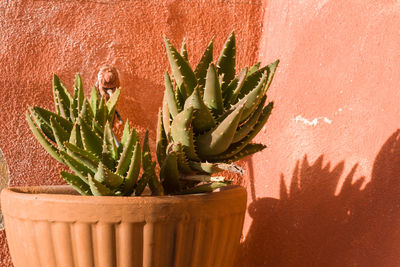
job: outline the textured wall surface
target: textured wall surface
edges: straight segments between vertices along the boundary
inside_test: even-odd
[[[257,138],[270,147],[263,152],[254,156],[249,166],[254,179],[250,186],[249,216],[245,226],[246,239],[242,245],[242,266],[400,266],[400,135],[397,130],[400,126],[400,29],[400,6],[398,1],[383,1],[301,0],[279,1],[267,1],[263,25],[263,34],[259,50],[261,62],[267,63],[277,58],[281,59],[280,67],[270,91],[270,98],[275,100],[276,107],[265,131]]]
[[[57,0],[43,1],[39,0],[17,1],[6,0],[0,2],[0,73],[4,73],[0,79],[0,100],[1,106],[0,119],[2,127],[0,134],[0,146],[9,164],[11,185],[32,185],[59,184],[63,183],[58,174],[61,165],[47,155],[30,133],[24,117],[27,106],[38,105],[48,108],[52,107],[51,81],[53,72],[57,74],[70,89],[76,72],[82,73],[87,93],[95,82],[98,69],[102,64],[111,64],[118,68],[123,89],[118,109],[124,119],[128,118],[143,135],[146,128],[151,129],[150,136],[154,141],[158,109],[162,101],[163,85],[163,74],[168,67],[163,40],[164,33],[178,48],[185,35],[189,52],[189,59],[196,64],[211,38],[215,35],[215,51],[220,51],[226,38],[232,30],[236,30],[239,54],[239,66],[252,63],[258,58],[258,45],[261,37],[263,10],[261,1],[252,1],[176,0],[163,1],[153,0],[144,1],[128,0]],[[4,233],[0,233],[0,266],[8,266],[10,262],[5,245]]]
[[[253,1],[231,0],[152,0],[146,1],[124,0],[42,0],[18,1],[5,0],[0,2],[0,86],[1,120],[0,145],[8,162],[12,185],[57,184],[63,183],[58,176],[59,165],[44,153],[28,131],[23,115],[28,105],[51,106],[51,75],[56,72],[69,87],[75,72],[81,72],[87,89],[94,84],[98,67],[106,62],[120,69],[123,91],[118,109],[124,118],[129,118],[142,134],[145,128],[150,128],[153,141],[157,110],[162,98],[162,73],[168,68],[161,37],[166,34],[177,46],[186,35],[190,60],[196,64],[209,39],[215,35],[216,52],[220,50],[225,38],[233,28],[237,34],[239,67],[259,60],[266,64],[280,57],[281,63],[268,96],[276,102],[273,115],[257,140],[268,145],[267,149],[247,161],[249,174],[244,181],[249,193],[249,207],[238,266],[400,266],[400,139],[398,115],[400,111],[400,29],[400,4],[392,0],[286,0]],[[0,266],[10,266],[4,235],[0,233]]]

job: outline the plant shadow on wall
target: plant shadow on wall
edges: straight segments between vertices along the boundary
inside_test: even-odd
[[[340,179],[343,173],[344,161],[331,168],[330,163],[324,164],[322,155],[311,165],[305,156],[301,163],[297,162],[290,185],[286,186],[282,175],[281,180],[280,199],[266,198],[257,199],[250,204],[249,211],[253,221],[246,239],[241,246],[240,263],[244,266],[355,266],[400,266],[400,130],[397,130],[385,143],[375,159],[370,182],[362,189],[364,178],[353,178],[357,165],[348,173],[339,192],[335,194]]]

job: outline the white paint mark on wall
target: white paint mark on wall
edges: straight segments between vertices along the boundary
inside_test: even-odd
[[[316,7],[316,13],[318,14],[321,9],[326,5],[329,0],[323,0],[319,1]]]
[[[291,119],[296,122],[296,123],[301,122],[305,124],[310,126],[314,126],[315,127],[320,121],[324,122],[328,124],[331,124],[332,122],[333,121],[326,117],[317,117],[311,120],[309,120],[305,118],[301,115],[297,115],[294,119]]]

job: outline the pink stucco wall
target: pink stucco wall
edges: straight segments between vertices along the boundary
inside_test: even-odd
[[[241,249],[242,266],[400,266],[400,134],[397,130],[400,126],[400,32],[398,27],[400,20],[400,6],[398,1],[375,1],[309,0],[305,1],[267,1],[263,22],[263,33],[259,48],[259,59],[266,64],[276,58],[281,58],[279,71],[270,90],[270,97],[276,101],[276,108],[265,130],[257,139],[266,143],[269,148],[264,152],[254,156],[250,163],[252,177],[249,211],[245,227],[246,238]]]
[[[164,33],[177,46],[186,35],[190,61],[197,62],[211,38],[215,35],[215,50],[219,51],[230,32],[235,28],[238,40],[239,65],[254,63],[258,56],[258,46],[261,36],[263,13],[262,4],[259,0],[253,4],[245,1],[176,1],[96,0],[84,1],[72,0],[28,1],[0,1],[0,73],[3,73],[0,83],[1,92],[0,97],[1,108],[0,117],[2,128],[0,132],[0,145],[9,164],[11,185],[62,184],[58,174],[61,166],[48,156],[34,139],[30,133],[24,118],[24,113],[29,105],[40,105],[48,108],[52,107],[51,84],[52,74],[57,73],[66,84],[71,86],[74,74],[79,71],[84,79],[87,93],[95,82],[98,69],[102,64],[111,64],[119,69],[123,90],[118,109],[124,119],[128,118],[142,134],[147,127],[151,131],[150,136],[154,141],[157,112],[162,100],[163,88],[163,73],[168,67],[163,40]],[[0,235],[0,266],[9,266],[10,262],[3,233]]]
[[[51,107],[51,74],[56,73],[70,86],[75,72],[82,73],[87,90],[94,84],[98,67],[106,62],[120,69],[123,91],[118,108],[122,116],[129,119],[142,132],[148,127],[151,131],[151,138],[155,138],[156,113],[162,97],[162,74],[168,67],[162,41],[164,33],[177,45],[186,35],[190,60],[196,63],[209,40],[215,35],[216,52],[220,50],[226,36],[234,29],[237,35],[239,67],[259,60],[266,64],[278,58],[282,60],[269,95],[276,107],[270,120],[257,140],[268,145],[266,150],[246,161],[248,173],[243,182],[249,193],[249,212],[246,218],[243,241],[237,262],[239,266],[393,266],[400,265],[400,144],[399,140],[400,86],[400,5],[395,1],[289,0],[285,1],[199,0],[140,1],[128,0],[50,0],[10,1],[0,1],[0,86],[1,120],[0,146],[9,164],[12,185],[56,184],[63,183],[58,176],[59,165],[44,152],[30,134],[24,119],[24,113],[28,105]],[[0,236],[0,266],[11,266],[3,232]],[[359,168],[350,172],[356,163]],[[364,175],[366,180],[357,182]]]

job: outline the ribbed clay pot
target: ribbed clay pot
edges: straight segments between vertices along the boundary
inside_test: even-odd
[[[230,186],[218,192],[192,195],[153,197],[100,197],[75,195],[72,189],[66,186],[49,186],[45,187],[15,187],[2,190],[1,204],[5,221],[6,231],[10,252],[15,267],[133,267],[140,266],[151,267],[155,266],[164,267],[172,266],[181,267],[217,267],[221,266],[232,267],[241,234],[246,204],[246,190],[238,186]]]

